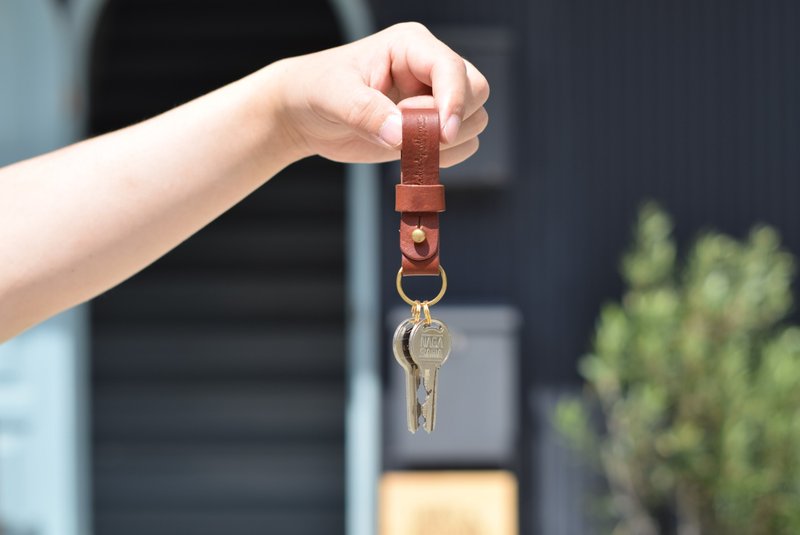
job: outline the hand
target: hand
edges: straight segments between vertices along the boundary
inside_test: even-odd
[[[478,149],[478,136],[488,124],[488,114],[483,106],[489,96],[489,86],[484,76],[470,63],[459,56],[418,23],[402,23],[347,45],[304,56],[286,59],[270,66],[278,78],[280,121],[288,136],[293,140],[302,156],[317,154],[332,160],[347,162],[383,162],[398,159],[402,134],[401,107],[438,107],[442,131],[441,167],[448,167],[466,159]]]

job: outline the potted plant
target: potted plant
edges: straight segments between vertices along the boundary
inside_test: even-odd
[[[760,225],[743,242],[715,232],[704,233],[694,243],[683,262],[679,262],[670,219],[657,205],[647,204],[640,211],[632,248],[623,258],[622,273],[627,288],[621,300],[603,306],[589,353],[580,360],[580,372],[586,380],[586,400],[566,399],[558,404],[554,420],[562,433],[593,460],[605,476],[614,521],[613,534],[648,535],[677,532],[681,535],[800,534],[800,328],[783,323],[792,304],[790,285],[794,268],[793,256],[781,249],[776,231]]]

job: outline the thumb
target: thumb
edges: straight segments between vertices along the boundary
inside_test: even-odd
[[[356,130],[361,136],[371,140],[385,147],[398,148],[402,140],[402,118],[401,113],[395,103],[380,91],[365,85],[361,86],[349,94],[347,110],[344,115],[346,124]]]

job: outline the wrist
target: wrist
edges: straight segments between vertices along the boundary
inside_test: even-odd
[[[265,134],[265,142],[270,148],[269,152],[278,157],[287,165],[307,157],[313,154],[303,136],[299,134],[294,126],[291,114],[291,108],[287,103],[286,95],[290,85],[290,77],[288,73],[288,63],[291,59],[285,59],[271,64],[259,70],[249,77],[253,81],[252,104],[254,114]]]

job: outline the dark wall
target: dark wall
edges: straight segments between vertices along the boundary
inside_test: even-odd
[[[800,135],[800,5],[787,0],[774,2],[693,0],[666,2],[571,0],[546,0],[491,2],[468,1],[435,3],[414,0],[404,3],[375,3],[382,25],[408,19],[419,20],[433,27],[452,24],[502,26],[515,36],[514,109],[519,113],[512,125],[516,152],[513,182],[498,190],[448,192],[448,212],[444,215],[446,258],[452,283],[447,297],[455,301],[509,301],[523,308],[526,324],[524,339],[527,378],[531,385],[573,382],[575,359],[585,350],[600,303],[619,295],[618,258],[628,241],[637,206],[645,199],[657,199],[676,217],[678,238],[685,244],[698,230],[711,227],[741,235],[756,221],[776,225],[793,251],[800,254],[800,213],[794,207],[799,196]],[[471,240],[470,219],[491,227],[497,240],[489,244]],[[479,274],[488,263],[480,254],[504,255],[508,266]],[[386,262],[395,265],[394,243],[387,242]],[[395,214],[385,210],[386,228],[395,226]],[[384,204],[392,197],[387,183]]]
[[[539,258],[530,257],[530,283],[524,286],[533,306],[529,346],[537,359],[555,360],[559,364],[534,368],[546,382],[568,380],[576,356],[583,350],[600,302],[620,294],[615,268],[620,251],[626,246],[636,206],[645,198],[659,199],[675,217],[679,239],[685,244],[699,229],[711,227],[741,235],[758,220],[777,226],[794,252],[800,252],[800,217],[797,213],[800,129],[800,65],[798,61],[800,6],[793,2],[693,1],[646,3],[633,1],[599,2],[581,1],[532,2],[528,6],[524,82],[529,97],[524,116],[535,132],[527,143],[523,197],[533,201],[530,223],[539,239],[531,243]]]
[[[601,303],[619,297],[622,290],[618,269],[619,256],[627,245],[638,205],[645,199],[659,200],[674,216],[682,249],[701,229],[714,228],[742,237],[755,222],[777,226],[790,250],[800,255],[800,149],[800,5],[790,0],[684,0],[664,2],[633,0],[529,0],[437,2],[374,2],[382,26],[402,20],[418,20],[429,25],[500,26],[514,35],[512,84],[514,119],[510,124],[514,144],[513,179],[504,187],[448,192],[448,210],[442,217],[444,258],[450,281],[447,302],[503,302],[515,304],[523,312],[522,355],[523,408],[544,388],[579,384],[575,363],[587,347]],[[540,477],[534,462],[542,428],[532,413],[523,418],[521,451],[522,532],[537,533],[535,479]],[[390,183],[398,180],[389,172],[384,197],[384,233],[396,228]],[[398,263],[396,244],[387,239],[383,256],[387,274]],[[396,297],[388,289],[384,301],[394,304]]]
[[[292,535],[340,534],[344,532],[344,167],[321,159],[308,159],[287,169],[247,199],[140,274],[96,299],[92,304],[93,508],[96,534],[230,534],[277,533]],[[91,62],[90,134],[100,133],[145,119],[245,75],[276,59],[338,45],[342,40],[331,7],[324,0],[275,4],[248,0],[109,0],[100,18]]]
[[[662,3],[636,0],[446,0],[409,0],[402,2],[372,2],[380,27],[403,20],[418,20],[430,26],[495,26],[512,35],[510,84],[514,116],[502,126],[512,129],[512,179],[505,186],[448,191],[448,211],[443,217],[444,259],[451,279],[448,303],[513,303],[523,312],[522,359],[523,404],[540,387],[578,383],[574,362],[586,348],[600,304],[619,295],[618,259],[627,242],[637,205],[645,198],[660,200],[674,215],[682,244],[702,228],[713,227],[740,235],[758,220],[777,226],[792,251],[800,254],[800,216],[797,212],[800,127],[800,36],[800,6],[788,0],[682,0]],[[220,224],[138,278],[98,301],[95,307],[96,476],[101,533],[120,525],[150,532],[146,524],[131,525],[129,511],[156,510],[158,482],[159,461],[149,453],[184,451],[168,447],[204,430],[200,419],[183,436],[169,435],[168,421],[155,433],[149,416],[139,418],[141,436],[112,408],[137,416],[138,400],[178,385],[203,397],[214,391],[212,379],[222,377],[235,386],[268,387],[264,359],[248,357],[276,343],[250,333],[261,345],[230,356],[239,369],[214,369],[214,352],[210,350],[205,370],[196,371],[184,345],[167,368],[152,347],[176,347],[162,336],[177,326],[202,330],[225,321],[254,329],[286,310],[265,310],[252,287],[274,297],[282,290],[263,285],[263,279],[282,276],[274,259],[257,254],[260,237],[242,229],[270,225],[260,216],[282,208],[258,194]],[[128,6],[111,18],[128,29],[97,37],[92,107],[93,132],[128,124],[196,95],[279,56],[329,46],[339,41],[326,3],[280,5],[268,2],[171,2],[111,0],[111,6]],[[331,335],[322,350],[337,356],[330,368],[295,369],[293,379],[307,385],[327,384],[332,419],[309,410],[307,425],[329,423],[326,453],[297,447],[304,439],[300,425],[283,445],[297,454],[297,466],[328,475],[329,493],[316,496],[317,511],[341,528],[341,410],[343,406],[341,328],[342,258],[325,244],[342,244],[321,231],[319,243],[309,248],[325,258],[303,260],[337,279],[313,279],[327,294],[326,307],[294,311],[295,328],[310,311]],[[212,494],[194,493],[188,477],[199,463],[214,463],[214,453],[240,451],[201,448],[196,457],[184,456],[184,494],[166,525],[163,507],[148,518],[166,528],[207,523]],[[257,418],[270,413],[270,401],[255,396],[257,410],[248,412],[232,406],[230,415],[252,415],[227,431],[251,441],[256,471],[270,468],[257,457],[275,458],[264,437],[246,434],[272,425]],[[184,309],[169,308],[182,300],[171,281],[184,281],[189,264],[214,281],[226,276],[235,281],[216,293],[212,284]],[[245,528],[274,522],[264,504],[251,496],[267,496],[271,488],[251,487],[223,506],[240,512]],[[392,283],[398,259],[395,240],[386,239],[382,254],[386,305],[397,302]],[[313,162],[297,171],[305,187],[327,188],[342,176],[336,169],[323,171]],[[396,236],[397,216],[392,210],[392,173],[387,172],[383,195],[383,236]],[[306,221],[342,224],[342,213],[320,213],[311,205],[293,213]],[[216,243],[238,244],[230,250],[246,256],[228,264],[210,253]],[[120,348],[140,341],[150,361],[125,358]],[[535,430],[525,418],[521,451],[526,456],[536,442]],[[172,296],[159,307],[141,308],[150,295]],[[199,34],[233,48],[226,50],[191,40]],[[532,501],[531,482],[523,479],[523,511]],[[305,509],[275,502],[272,510],[304,514]],[[250,276],[257,282],[231,299],[237,285]],[[144,482],[143,492],[124,494],[131,481]],[[205,13],[204,18],[165,18],[173,13]],[[216,518],[227,527],[231,519],[223,509]],[[293,198],[292,186],[284,186],[280,199]],[[244,19],[228,18],[239,9],[248,10]],[[336,186],[319,197],[341,194]],[[139,52],[147,53],[145,64],[136,62]],[[124,368],[142,361],[139,371]],[[295,274],[298,266],[281,266]]]

